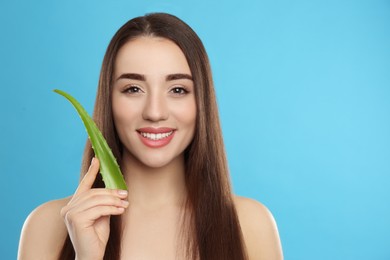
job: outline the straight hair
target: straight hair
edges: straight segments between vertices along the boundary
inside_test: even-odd
[[[119,49],[128,42],[138,37],[161,37],[172,41],[182,50],[189,65],[194,83],[194,89],[197,108],[196,119],[196,127],[192,143],[184,150],[185,166],[185,180],[188,193],[184,216],[187,225],[182,225],[182,232],[185,236],[185,250],[186,259],[201,260],[224,260],[228,259],[241,260],[247,259],[247,255],[240,225],[234,204],[222,134],[209,59],[201,41],[192,28],[175,16],[163,13],[153,13],[132,19],[122,26],[116,33],[109,44],[103,60],[94,110],[93,117],[112,150],[120,165],[122,158],[122,146],[114,126],[112,111],[112,90],[115,60]],[[105,253],[104,260],[119,260],[121,248],[121,216],[110,216],[110,234]],[[87,170],[94,155],[90,142],[87,141],[81,168],[81,178]],[[68,235],[63,246],[60,259],[74,259],[75,253]],[[99,174],[94,183],[94,187],[105,187]]]

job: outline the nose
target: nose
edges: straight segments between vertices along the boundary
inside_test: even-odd
[[[169,114],[168,111],[167,103],[164,97],[156,93],[154,94],[149,95],[145,102],[143,111],[142,115],[144,120],[155,122],[167,120]]]

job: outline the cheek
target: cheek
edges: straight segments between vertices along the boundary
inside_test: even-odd
[[[178,108],[176,111],[177,112],[176,115],[179,119],[182,124],[188,128],[192,130],[195,128],[196,120],[196,115],[197,111],[196,110],[196,106],[195,101],[191,102],[188,102],[190,103],[181,106],[179,110]]]
[[[117,128],[118,131],[120,129],[118,128],[122,123],[124,120],[125,116],[123,110],[120,105],[119,106],[117,102],[115,103],[113,103],[112,110],[114,123]]]
[[[113,102],[112,109],[113,113],[113,117],[114,123],[117,128],[117,131],[120,132],[122,127],[129,125],[132,122],[134,122],[133,118],[134,119],[137,113],[137,108],[136,106],[132,106],[127,102],[123,102],[123,100],[119,99],[114,99]]]
[[[188,123],[192,125],[193,128],[195,128],[196,120],[197,117],[197,113],[196,106],[193,106],[191,109],[191,110],[188,117]]]

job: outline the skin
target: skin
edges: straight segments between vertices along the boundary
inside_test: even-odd
[[[124,149],[121,168],[126,178],[129,192],[104,189],[90,189],[98,172],[99,162],[96,158],[72,197],[45,203],[33,211],[26,220],[22,231],[18,259],[57,259],[64,240],[68,231],[76,251],[77,259],[102,259],[109,234],[109,215],[123,215],[122,259],[175,259],[180,242],[178,235],[182,206],[186,193],[184,178],[184,163],[183,152],[191,141],[195,130],[196,106],[192,80],[187,77],[166,77],[170,75],[192,75],[183,53],[175,44],[166,39],[151,37],[141,37],[127,43],[120,49],[115,65],[115,79],[113,89],[113,114],[116,127]],[[265,206],[251,199],[236,197],[234,199],[250,260],[273,259],[283,259],[279,236],[274,219]],[[142,143],[137,130],[143,127],[167,127],[175,129],[175,135],[168,145],[158,148],[151,148]]]

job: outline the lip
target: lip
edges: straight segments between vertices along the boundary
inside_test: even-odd
[[[137,132],[152,133],[156,133],[154,134],[161,133],[167,133],[175,130],[174,128],[162,127],[157,128],[149,127],[145,127],[137,129]]]
[[[151,148],[159,148],[168,145],[173,138],[176,132],[174,128],[162,127],[158,128],[148,127],[144,127],[136,130],[140,139],[141,140],[143,144]],[[146,137],[143,136],[142,133],[157,134],[170,133],[168,132],[172,132],[170,135],[164,138],[157,140],[150,139]]]

